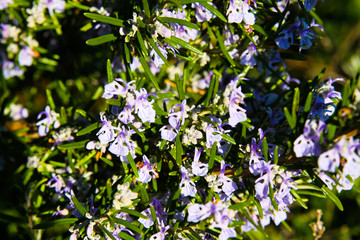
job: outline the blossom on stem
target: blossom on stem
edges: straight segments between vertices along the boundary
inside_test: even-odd
[[[154,102],[154,100],[148,101],[149,96],[153,96],[158,97],[153,93],[147,93],[146,89],[141,87],[140,91],[134,90],[136,97],[134,109],[135,109],[135,113],[138,115],[142,122],[146,122],[151,123],[155,121],[155,117],[156,115],[155,110],[154,110],[152,105]]]
[[[60,123],[58,119],[59,115],[59,114],[55,112],[50,109],[50,106],[46,106],[45,109],[45,111],[40,112],[37,118],[38,119],[40,119],[44,114],[45,118],[37,122],[36,125],[38,126],[38,130],[39,136],[46,136],[50,129],[50,127],[52,124],[55,129],[60,127]]]
[[[114,97],[114,95],[119,95],[124,98],[126,97],[126,95],[129,90],[133,90],[136,88],[132,85],[135,83],[135,80],[131,81],[128,83],[124,80],[120,78],[115,78],[112,82],[105,85],[104,90],[102,97],[106,99],[110,99]]]
[[[184,197],[188,196],[195,197],[196,192],[197,192],[195,183],[189,178],[187,174],[187,169],[186,171],[185,167],[181,166],[181,168],[182,178],[180,183],[181,195]]]
[[[229,2],[229,6],[227,10],[226,14],[228,17],[228,22],[231,23],[240,23],[244,21],[245,23],[246,24],[251,25],[255,24],[255,15],[251,12],[249,12],[253,10],[252,9],[249,5],[248,1],[240,0],[230,0]]]
[[[115,128],[112,126],[110,120],[109,122],[104,114],[105,113],[100,113],[100,117],[102,125],[102,126],[96,135],[97,135],[99,140],[102,145],[106,144],[114,140],[115,138]]]
[[[143,161],[142,166],[138,171],[139,176],[138,180],[143,183],[147,183],[151,181],[152,177],[154,180],[158,175],[158,173],[151,167],[149,159],[144,155],[143,156]]]
[[[195,152],[194,157],[192,164],[192,172],[194,175],[201,176],[203,177],[207,175],[208,171],[208,164],[202,163],[199,162],[199,157],[200,159],[201,152],[203,149],[198,150],[198,148],[195,148]]]

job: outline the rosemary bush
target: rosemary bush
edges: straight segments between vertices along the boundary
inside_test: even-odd
[[[351,211],[339,199],[339,195],[354,188],[357,193],[360,173],[359,106],[359,64],[353,63],[345,68],[350,78],[324,77],[325,69],[310,79],[300,74],[293,75],[287,66],[293,62],[306,63],[306,56],[325,34],[321,19],[314,11],[321,2],[306,0],[249,0],[130,0],[126,1],[28,0],[1,0],[0,7],[1,18],[0,61],[2,67],[0,97],[1,150],[0,159],[3,198],[0,202],[2,229],[7,232],[6,238],[31,239],[222,239],[302,238],[297,233],[289,234],[295,222],[287,223],[299,213],[299,208],[312,212],[312,223],[307,225],[308,237],[321,238],[326,227],[313,199],[325,204],[328,198],[339,210]],[[287,231],[287,235],[273,233],[277,231]],[[360,233],[357,226],[351,236]]]

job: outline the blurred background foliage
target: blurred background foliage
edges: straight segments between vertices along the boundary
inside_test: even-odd
[[[110,56],[101,56],[109,51],[99,51],[93,52],[93,48],[85,44],[86,40],[92,37],[79,31],[86,20],[78,10],[66,12],[72,16],[63,18],[63,36],[57,38],[55,42],[51,42],[51,46],[59,56],[58,64],[54,72],[40,72],[36,74],[30,70],[23,80],[10,82],[7,87],[11,94],[17,97],[19,102],[28,108],[30,113],[37,113],[43,110],[46,104],[46,89],[50,89],[53,93],[54,100],[65,107],[73,106],[77,108],[93,110],[95,117],[101,104],[96,99],[96,90],[106,82],[106,60]],[[300,79],[311,79],[326,67],[326,71],[322,79],[341,77],[348,79],[354,77],[360,69],[360,0],[341,1],[335,0],[325,0],[317,5],[316,11],[322,22],[325,32],[320,34],[322,37],[314,48],[301,52],[307,57],[307,61],[301,61],[287,60],[288,71]],[[351,191],[344,191],[339,195],[345,209],[342,213],[330,200],[310,197],[308,204],[309,210],[305,210],[299,204],[294,203],[287,221],[288,226],[281,224],[278,228],[272,225],[266,228],[270,239],[314,239],[310,224],[317,221],[317,209],[321,209],[323,214],[321,219],[324,223],[326,230],[322,239],[360,239],[360,184],[359,179]],[[2,239],[26,239],[31,235],[28,223],[27,214],[23,205],[29,196],[23,190],[24,179],[14,178],[14,172],[19,171],[18,167],[27,162],[27,154],[30,150],[24,142],[28,140],[17,136],[18,132],[7,132],[3,134],[0,140],[0,150],[2,158],[8,158],[1,167],[0,178],[0,210],[0,230]],[[58,239],[56,235],[65,229],[49,228],[45,236],[55,236],[51,239]],[[251,239],[262,239],[265,237],[260,233],[252,233],[244,237]],[[55,93],[60,88],[68,88],[68,96],[61,97]],[[30,115],[28,121],[36,123],[36,115]],[[28,126],[28,135],[34,132],[33,126]],[[11,141],[9,145],[5,144],[5,138]],[[71,78],[74,76],[83,76],[76,79]],[[19,126],[12,126],[15,131]],[[104,59],[104,61],[97,61],[97,59]],[[56,52],[59,48],[62,52]],[[46,35],[42,36],[46,40]]]

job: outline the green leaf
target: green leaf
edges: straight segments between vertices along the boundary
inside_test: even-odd
[[[114,163],[108,159],[103,157],[100,157],[100,161],[101,160],[108,165],[112,167],[114,166]]]
[[[87,142],[89,142],[89,140],[84,140],[82,141],[76,142],[64,144],[62,145],[58,145],[57,148],[61,150],[68,150],[75,149],[84,148]]]
[[[150,12],[149,5],[147,0],[142,0],[143,6],[144,11],[146,16],[148,17],[146,18],[150,18],[151,13]]]
[[[297,113],[299,108],[300,94],[299,88],[297,87],[296,89],[295,87],[295,91],[293,100],[292,109],[292,117],[294,120],[296,125],[296,120],[297,118],[296,113]]]
[[[149,55],[147,49],[145,45],[145,43],[142,36],[140,31],[137,31],[136,33],[137,37],[140,47],[141,50],[144,55],[147,56]]]
[[[46,93],[48,102],[50,106],[51,110],[55,110],[55,105],[54,101],[52,97],[51,91],[50,89],[46,89]]]
[[[108,83],[111,83],[114,79],[112,68],[110,59],[107,59],[107,71]]]
[[[128,234],[124,232],[119,232],[117,235],[121,238],[119,239],[130,240],[137,240]]]
[[[221,33],[220,32],[218,28],[216,32],[217,40],[221,50],[226,58],[228,60],[232,67],[236,66],[235,62],[234,61],[229,54],[227,50],[225,45],[224,44],[224,40]]]
[[[227,22],[227,20],[215,7],[211,5],[207,2],[203,1],[200,1],[198,2],[211,12],[222,20],[222,21]]]
[[[208,165],[208,169],[210,170],[213,166],[217,150],[217,142],[215,141],[212,146],[211,149],[210,153],[210,157]]]
[[[277,165],[278,163],[278,156],[279,158],[278,153],[279,146],[276,146],[274,150],[273,157],[274,155],[274,159],[273,164]]]
[[[145,75],[148,79],[149,80],[150,80],[156,89],[156,90],[160,91],[160,88],[157,82],[148,65],[146,62],[146,61],[142,55],[139,55],[139,60],[141,64],[144,69],[145,73]]]
[[[207,95],[205,103],[205,107],[208,107],[211,99],[214,95],[215,97],[214,90],[216,80],[216,76],[214,74],[211,79],[211,80],[208,91],[207,90]]]
[[[309,94],[307,96],[304,108],[304,112],[309,112],[311,108],[312,98],[312,92],[309,92]]]
[[[106,102],[107,104],[117,106],[121,106],[121,103],[119,99],[107,99]]]
[[[81,136],[91,132],[96,129],[98,129],[101,125],[101,123],[99,122],[95,122],[97,123],[94,123],[80,130],[76,135],[77,136]]]
[[[254,40],[249,34],[244,27],[243,24],[239,23],[238,25],[242,31],[245,36],[256,46],[257,46],[257,44]]]
[[[230,207],[229,205],[229,209],[235,210],[244,209],[244,208],[249,206],[253,203],[253,199],[248,199],[248,200],[234,204],[233,203]]]
[[[178,44],[184,48],[185,48],[197,54],[202,55],[204,54],[200,50],[193,46],[181,39],[174,36],[172,36],[170,40],[177,44]],[[168,39],[167,40],[165,37],[164,42],[167,42]]]
[[[96,224],[109,238],[113,240],[117,240],[116,239],[111,232],[100,223],[96,222],[98,223]]]
[[[143,235],[143,232],[136,226],[130,222],[129,221],[117,218],[114,218],[114,220],[115,222],[124,226],[128,229],[129,229],[141,235]]]
[[[231,137],[228,135],[223,133],[222,135],[221,133],[221,137],[226,141],[234,145],[236,145],[236,141]]]
[[[155,51],[158,55],[164,62],[167,66],[171,66],[170,65],[168,61],[166,57],[165,59],[165,57],[160,50],[157,45],[152,38],[147,36],[147,40],[150,44],[151,46]]]
[[[137,167],[132,156],[130,152],[129,152],[127,156],[127,158],[132,169],[136,178],[139,178],[139,176],[138,172]]]
[[[84,217],[85,215],[88,211],[87,210],[78,200],[75,196],[76,195],[72,195],[71,197],[74,204],[76,208],[80,213],[80,215],[81,213]]]
[[[106,23],[117,26],[124,27],[124,26],[123,22],[125,21],[115,18],[98,14],[94,13],[84,13],[85,16],[91,19],[101,22]]]
[[[291,189],[290,191],[294,197],[299,203],[303,208],[308,209],[307,205],[305,203],[299,195],[295,190],[296,189]]]
[[[161,99],[172,98],[176,97],[176,94],[173,92],[170,91],[166,93],[156,93],[156,94],[160,100]]]
[[[340,211],[343,211],[344,209],[342,204],[338,197],[326,186],[324,184],[321,188],[321,189],[325,195],[333,201]]]
[[[181,140],[180,138],[180,134],[178,132],[176,139],[176,162],[179,167],[182,165],[182,156],[183,150]]]
[[[255,29],[254,30],[262,34],[267,37],[268,36],[266,32],[260,25],[255,24],[251,26]]]
[[[160,21],[171,23],[174,23],[186,26],[193,29],[200,30],[200,29],[197,25],[186,20],[176,18],[168,17],[159,17],[157,18],[161,20]]]
[[[71,6],[76,7],[83,10],[87,11],[91,8],[89,6],[83,5],[75,2],[69,1],[67,1],[66,4],[69,5],[73,5]]]
[[[178,95],[180,96],[178,96],[181,102],[182,101],[183,101],[185,97],[185,92],[183,86],[183,81],[179,76],[177,72],[175,75],[175,78],[176,84]]]
[[[119,210],[122,212],[128,213],[129,214],[133,216],[145,219],[149,219],[150,218],[146,216],[135,210],[130,209],[125,207],[123,207]]]
[[[102,44],[108,42],[116,40],[118,38],[113,34],[105,34],[107,35],[103,35],[95,38],[90,39],[86,41],[86,44],[90,46],[94,46]]]
[[[263,150],[263,154],[266,162],[270,161],[269,160],[269,151],[268,147],[267,138],[265,137],[264,136],[262,144]]]
[[[294,120],[290,114],[289,109],[288,111],[287,107],[284,107],[284,113],[286,118],[288,122],[290,127],[293,129],[296,127],[296,120]]]
[[[56,227],[60,225],[72,224],[78,221],[78,218],[63,218],[65,219],[60,219],[49,221],[48,221],[34,225],[33,228],[34,229],[44,229],[52,227]]]

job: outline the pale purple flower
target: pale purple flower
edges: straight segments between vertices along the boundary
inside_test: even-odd
[[[182,178],[180,184],[181,194],[183,197],[192,196],[190,197],[195,197],[196,192],[197,192],[195,183],[189,178],[187,174],[187,169],[186,171],[185,167],[181,166],[181,168]]]
[[[55,129],[60,127],[60,123],[58,119],[59,115],[50,109],[50,106],[46,106],[45,109],[45,111],[40,112],[37,118],[38,119],[39,119],[43,116],[45,116],[45,118],[37,122],[36,124],[38,127],[38,132],[40,137],[46,136],[49,131],[51,125],[53,125],[53,126]]]
[[[177,131],[179,131],[181,126],[184,125],[186,117],[187,117],[187,109],[186,100],[183,100],[182,103],[174,105],[169,111],[169,124]],[[179,111],[176,110],[179,108]]]
[[[203,149],[198,150],[198,148],[195,148],[195,152],[194,157],[192,164],[192,172],[194,175],[201,176],[203,177],[207,175],[208,171],[208,164],[202,163],[199,162],[199,157],[200,159],[201,152]]]
[[[142,122],[146,122],[151,123],[155,121],[156,112],[153,108],[152,104],[154,103],[154,100],[148,101],[149,96],[157,96],[153,93],[147,93],[146,89],[141,87],[140,91],[134,91],[136,95],[135,106],[135,113],[138,115]]]
[[[161,229],[161,231],[155,234],[150,237],[150,240],[165,240],[165,233],[166,233],[169,228],[170,230],[170,226],[166,226],[165,228],[162,224]]]
[[[4,76],[5,79],[8,79],[15,76],[22,76],[24,74],[24,70],[17,65],[13,62],[8,60],[5,60],[2,67],[2,72]]]
[[[13,0],[1,0],[0,3],[0,10],[3,10],[7,8],[9,4],[10,5],[13,4]]]
[[[241,98],[237,97],[235,94],[231,94],[230,98],[229,105],[228,104],[230,118],[229,118],[228,122],[230,126],[234,127],[239,123],[247,120],[246,110],[238,105],[240,103],[244,103]]]
[[[10,116],[14,121],[27,118],[29,116],[28,111],[27,109],[20,104],[11,104],[9,108],[10,112]]]
[[[194,204],[190,205],[187,209],[188,212],[188,216],[187,221],[190,222],[195,222],[195,223],[206,219],[210,217],[216,210],[216,205],[211,202],[209,202],[204,205],[200,204]]]
[[[199,3],[192,3],[192,7],[196,9],[196,14],[195,16],[197,20],[197,22],[202,22],[211,20],[211,19],[216,17],[216,15],[215,15],[207,9],[202,5]],[[211,2],[208,3],[216,8],[214,4]]]
[[[125,106],[118,116],[118,118],[122,123],[127,124],[132,123],[135,119],[135,118],[132,114],[132,110],[133,110],[132,106],[128,104],[128,105]]]
[[[165,63],[161,58],[155,51],[153,48],[150,52],[150,59],[152,59],[156,67],[160,67]],[[165,48],[165,47],[160,46],[160,44],[156,43],[157,46],[163,56],[167,59],[167,52]]]
[[[64,12],[65,8],[65,1],[63,0],[40,0],[39,5],[42,6],[46,6],[48,8],[50,16],[54,14],[54,12],[59,13]]]
[[[151,179],[155,179],[157,175],[158,175],[156,171],[151,167],[149,159],[144,155],[143,156],[143,165],[138,171],[139,176],[138,180],[143,183],[147,183],[151,181]]]
[[[223,157],[230,146],[231,145],[227,141],[223,140],[221,134],[226,134],[231,131],[229,130],[224,130],[223,127],[226,124],[222,124],[222,120],[212,115],[207,116],[217,125],[215,126],[211,125],[213,124],[208,124],[205,130],[206,134],[206,146],[207,148],[211,148],[214,143],[217,142],[218,151]]]
[[[316,6],[317,2],[317,0],[305,0],[304,3],[306,10],[309,11]]]
[[[105,85],[104,93],[103,93],[102,97],[106,99],[110,99],[117,95],[119,95],[125,98],[128,91],[130,90],[134,90],[136,88],[132,85],[135,83],[135,80],[131,81],[128,83],[124,80],[120,78],[115,78],[115,80]]]
[[[102,145],[106,144],[114,140],[115,138],[115,130],[114,132],[115,127],[112,126],[110,120],[109,122],[104,114],[100,114],[100,118],[101,120],[102,126],[96,135],[97,135],[99,140]]]
[[[149,228],[154,224],[154,220],[152,219],[151,212],[151,208],[149,208],[145,209],[145,210],[141,212],[141,214],[149,218],[150,219],[139,218],[138,220],[145,228]]]
[[[233,192],[235,192],[238,188],[237,184],[231,179],[229,177],[225,176],[225,170],[227,166],[231,167],[231,165],[229,164],[225,164],[225,162],[223,159],[221,162],[220,172],[218,180],[218,182],[222,184],[221,185],[222,190],[226,195],[228,197],[232,196]]]
[[[305,123],[304,129],[304,133],[299,136],[294,142],[294,150],[296,157],[301,158],[299,157],[308,156],[317,156],[321,154],[320,137],[322,131],[326,128],[326,123],[321,120],[312,120],[308,119]]]
[[[335,181],[324,172],[320,172],[318,176],[319,176],[322,181],[327,185],[327,187],[331,190],[334,188],[332,187],[336,185]]]
[[[238,0],[230,0],[229,3],[230,3],[228,8],[226,14],[228,17],[228,22],[231,23],[240,23],[244,21],[245,23],[246,24],[251,25],[255,24],[255,15],[251,12],[249,12],[253,9],[249,6],[248,1]]]
[[[324,171],[335,172],[336,168],[337,168],[340,166],[340,162],[339,145],[335,145],[335,147],[321,154],[318,159],[318,163],[319,169]]]
[[[226,24],[224,28],[223,34],[225,39],[224,38],[225,42],[224,40],[225,47],[226,46],[232,45],[238,43],[240,39],[239,35],[235,34],[232,33],[228,25]]]
[[[131,140],[131,135],[136,132],[133,130],[126,130],[123,125],[122,128],[118,128],[119,132],[117,136],[114,141],[113,141],[109,147],[109,151],[115,155],[120,157],[120,160],[124,162],[128,163],[128,161],[126,157],[129,153],[134,157],[135,157],[135,149],[137,146],[135,141]]]
[[[241,64],[247,65],[253,67],[256,65],[256,60],[255,56],[259,55],[258,54],[256,47],[256,45],[252,43],[250,43],[248,49],[247,49],[241,54],[240,58]]]
[[[164,141],[165,140],[172,142],[173,142],[177,135],[177,131],[170,125],[165,125],[160,129],[161,137]]]
[[[231,220],[233,217],[233,212],[227,208],[224,208],[219,211],[215,212],[214,220],[216,221],[210,226],[217,228],[220,228],[221,230],[219,237],[220,240],[224,240],[235,237],[237,235],[234,227],[229,227],[230,223],[231,225]]]
[[[33,62],[33,58],[35,54],[34,53],[30,47],[24,46],[20,51],[18,57],[18,61],[20,66],[31,66]]]

